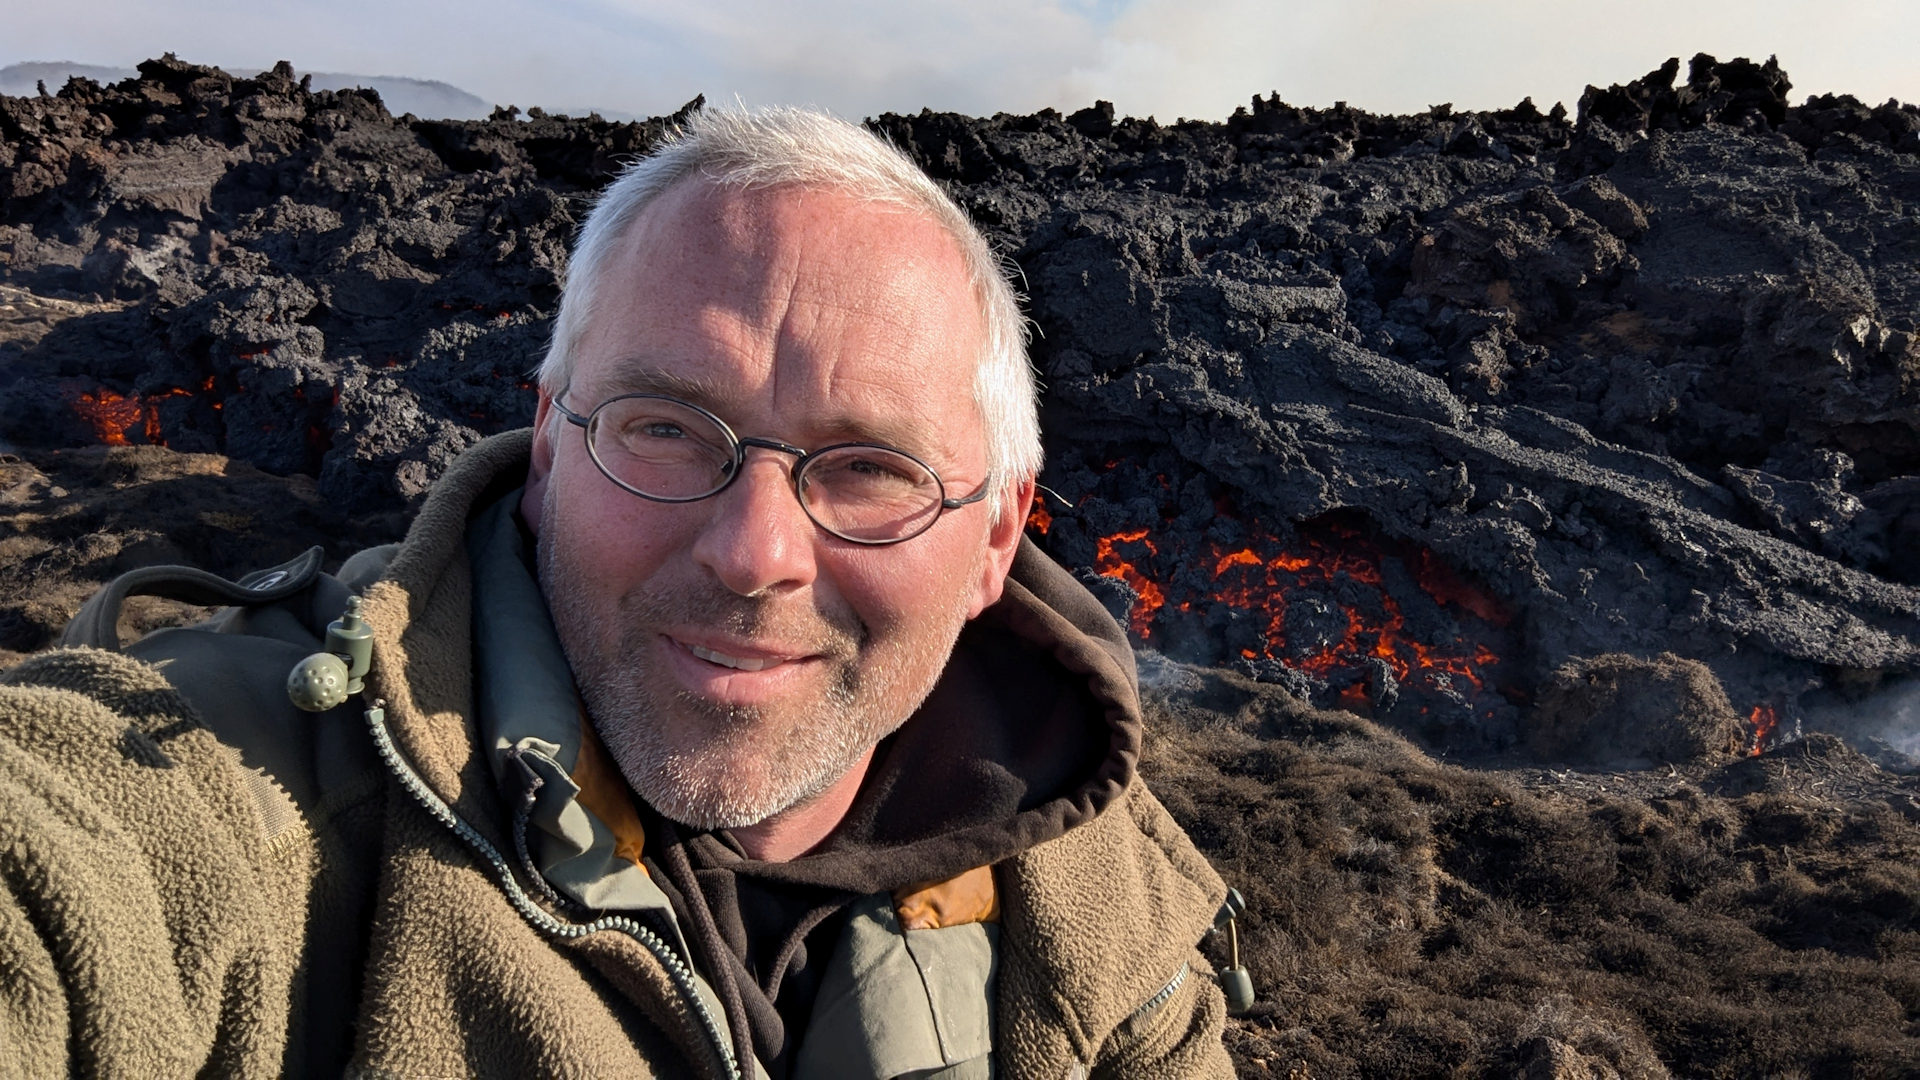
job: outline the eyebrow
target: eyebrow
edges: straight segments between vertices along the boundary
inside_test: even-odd
[[[824,417],[819,430],[835,433],[829,437],[831,442],[854,442],[873,443],[905,451],[937,467],[939,463],[936,459],[943,456],[944,448],[919,445],[914,435],[914,425],[897,420],[883,419],[877,423],[862,422],[843,415]]]
[[[678,398],[719,413],[724,410],[729,398],[717,381],[709,378],[689,376],[644,366],[636,361],[621,365],[615,372],[604,379],[600,401],[627,394],[643,393],[656,394]]]
[[[621,363],[614,373],[604,379],[599,398],[587,408],[614,397],[630,394],[657,394],[677,398],[706,409],[731,425],[735,422],[729,415],[732,396],[718,380],[699,376],[691,376],[647,366],[646,362],[634,357]],[[940,469],[948,448],[921,445],[915,436],[916,426],[904,419],[886,418],[871,423],[843,414],[829,414],[818,421],[817,429],[831,434],[818,445],[822,446],[845,442],[875,443],[906,451]],[[951,459],[944,463],[947,469],[954,467]],[[762,433],[741,432],[748,436]]]

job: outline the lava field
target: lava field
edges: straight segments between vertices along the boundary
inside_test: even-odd
[[[1920,1072],[1920,648],[1920,108],[1824,95],[1795,104],[1778,65],[1700,56],[1558,107],[1385,116],[1257,98],[1222,123],[1122,119],[1107,105],[1027,116],[888,115],[869,121],[944,182],[1025,277],[1049,456],[1029,534],[1088,582],[1136,637],[1155,721],[1144,771],[1200,846],[1252,903],[1243,942],[1261,999],[1228,1033],[1244,1076],[1871,1076]],[[595,188],[687,111],[638,124],[502,110],[483,122],[392,117],[370,91],[314,91],[286,65],[248,80],[165,57],[129,81],[0,100],[0,659],[48,646],[86,593],[123,569],[169,559],[233,574],[321,543],[333,558],[396,536],[433,478],[466,445],[532,418],[531,368],[543,350],[573,230]],[[158,600],[130,611],[128,632],[193,616]]]

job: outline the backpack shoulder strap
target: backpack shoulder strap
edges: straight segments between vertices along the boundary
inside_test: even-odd
[[[64,647],[87,646],[112,651],[121,651],[117,626],[125,601],[132,596],[155,596],[197,605],[246,607],[280,602],[310,587],[319,575],[325,551],[317,545],[285,563],[246,575],[234,582],[202,569],[176,565],[146,566],[120,575],[83,604],[57,643]]]

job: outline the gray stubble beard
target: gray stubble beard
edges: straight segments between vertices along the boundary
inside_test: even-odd
[[[560,525],[554,486],[548,487],[537,551],[540,580],[562,646],[594,726],[634,792],[665,817],[700,830],[747,827],[820,796],[917,710],[938,680],[964,621],[964,598],[948,616],[951,632],[891,664],[861,670],[857,660],[869,629],[857,623],[851,629],[820,620],[821,651],[837,665],[822,706],[829,715],[779,731],[764,730],[773,709],[720,705],[687,691],[659,692],[666,676],[624,659],[645,654],[649,626],[706,624],[750,637],[771,618],[770,601],[738,596],[717,584],[701,597],[680,589],[662,596],[634,592],[620,599],[616,616],[622,626],[613,655],[606,655],[593,631],[601,616],[587,603],[582,581],[549,538]],[[710,733],[697,746],[673,746],[662,726],[648,719],[673,714],[688,728]],[[924,684],[903,692],[902,683],[913,671],[925,668]],[[906,708],[882,712],[877,706],[906,692]]]

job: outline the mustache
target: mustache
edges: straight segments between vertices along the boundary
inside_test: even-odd
[[[870,636],[870,630],[851,613],[837,619],[807,604],[764,596],[743,596],[714,581],[666,590],[646,590],[628,594],[619,604],[624,621],[655,626],[708,628],[741,638],[767,641],[832,660],[852,659]]]

